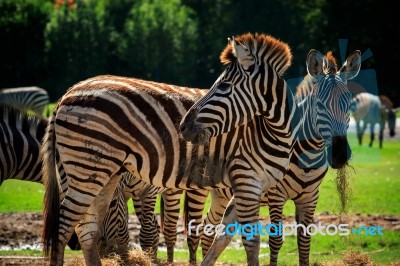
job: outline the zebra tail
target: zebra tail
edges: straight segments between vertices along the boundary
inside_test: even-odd
[[[42,168],[43,181],[45,185],[45,192],[43,204],[43,219],[44,221],[42,234],[43,250],[44,255],[48,256],[50,249],[52,254],[57,253],[58,232],[58,228],[60,217],[59,218],[60,196],[60,188],[56,171],[55,128],[55,112],[49,121],[43,141],[41,152],[42,158],[43,159]]]
[[[165,217],[164,210],[165,212],[164,200],[163,195],[161,195],[160,200],[160,233],[163,233]]]

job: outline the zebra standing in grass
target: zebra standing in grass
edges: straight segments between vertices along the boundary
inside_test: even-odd
[[[311,50],[308,55],[307,62],[307,69],[309,73],[297,88],[296,98],[302,117],[300,124],[299,137],[296,142],[289,170],[282,180],[280,181],[265,194],[260,205],[269,205],[271,223],[278,225],[282,220],[282,213],[285,202],[290,199],[294,201],[296,208],[296,222],[307,227],[312,221],[319,194],[319,187],[328,169],[328,163],[335,169],[344,167],[352,154],[346,138],[349,119],[349,110],[351,102],[351,94],[347,87],[347,81],[357,75],[361,66],[361,55],[359,51],[355,51],[347,59],[339,72],[334,58],[330,51],[324,56],[315,50]],[[231,190],[223,189],[212,190],[212,204],[204,224],[210,223],[215,225],[220,222],[224,210],[233,195]],[[309,265],[310,242],[312,238],[299,227],[297,234],[300,265]],[[282,245],[282,236],[269,236],[269,244],[271,252],[270,265],[277,265],[278,253]],[[213,238],[203,234],[202,239],[203,254],[213,253],[215,247],[210,248]]]
[[[43,116],[45,108],[49,102],[49,96],[46,90],[38,87],[33,86],[29,87],[9,88],[0,90],[0,103],[6,104],[14,107],[24,111],[28,111],[30,110],[34,112],[39,116]]]
[[[99,76],[81,82],[71,87],[60,100],[49,123],[43,147],[44,163],[43,172],[47,179],[45,196],[43,239],[45,255],[51,250],[51,265],[62,265],[65,246],[76,226],[81,240],[86,263],[92,265],[101,265],[94,239],[96,232],[93,221],[100,221],[105,217],[101,211],[109,206],[112,194],[118,184],[122,173],[128,170],[142,180],[160,187],[187,189],[233,187],[239,223],[258,223],[259,202],[261,194],[283,177],[288,168],[294,142],[296,138],[299,119],[293,97],[282,76],[291,63],[290,49],[286,44],[272,37],[261,34],[247,34],[231,39],[220,57],[227,67],[204,98],[194,104],[204,92],[137,79],[113,76]],[[222,96],[216,104],[232,105],[232,112],[221,114],[228,119],[222,124],[218,122],[205,129],[198,122],[214,122],[200,115],[205,111],[216,110],[211,118],[219,118],[218,107],[202,104],[215,94]],[[68,191],[63,201],[59,204],[54,165],[60,161],[68,178]],[[251,241],[243,240],[249,264],[258,266],[259,241],[257,237]],[[193,144],[179,138],[179,122],[193,104],[180,126],[185,139],[198,143]],[[253,206],[246,204],[249,198],[254,198]],[[86,241],[92,238],[92,243]],[[192,120],[195,115],[198,119]]]
[[[370,130],[370,140],[369,145],[371,148],[375,137],[374,128],[377,123],[379,127],[379,147],[382,148],[383,134],[385,127],[387,121],[389,128],[389,134],[392,138],[395,134],[395,125],[396,117],[395,112],[393,108],[393,104],[388,97],[382,95],[378,96],[367,92],[363,92],[358,94],[353,98],[352,103],[351,110],[356,123],[356,129],[359,145],[363,144],[362,143],[362,138],[365,131],[369,124]]]

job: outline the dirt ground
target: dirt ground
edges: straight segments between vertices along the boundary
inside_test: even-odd
[[[41,213],[0,213],[0,249],[40,249],[40,239],[42,223],[42,217]],[[361,215],[346,216],[344,222],[348,223],[351,227],[358,227],[364,225],[379,225],[385,230],[400,230],[400,216],[374,215]],[[13,265],[46,265],[42,257],[29,257],[7,256],[2,256],[0,259],[0,266]],[[130,215],[129,229],[131,237],[132,244],[138,243],[138,234],[140,226],[138,221],[135,215]],[[315,215],[315,223],[321,222],[323,224],[337,224],[341,222],[338,216],[326,213]],[[186,243],[181,220],[178,224],[178,238],[176,246],[178,249]],[[159,248],[165,248],[163,236],[161,234]],[[294,223],[294,217],[287,217],[284,222]],[[268,218],[263,221],[268,224]]]

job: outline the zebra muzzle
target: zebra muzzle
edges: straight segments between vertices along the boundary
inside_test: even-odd
[[[199,136],[202,130],[195,122],[195,118],[198,112],[194,109],[190,109],[186,115],[184,117],[181,122],[179,126],[180,134],[184,140],[190,142],[194,144],[199,144],[200,141]]]
[[[333,139],[332,143],[328,148],[328,162],[332,168],[337,169],[341,168],[350,160],[351,156],[351,149],[347,140],[347,136],[334,136]]]

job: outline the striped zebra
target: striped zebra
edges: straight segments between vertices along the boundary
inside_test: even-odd
[[[45,134],[45,130],[47,125],[47,120],[32,115],[28,115],[13,107],[5,104],[0,103],[0,166],[0,185],[7,179],[17,179],[37,182],[41,182],[41,162],[39,159],[40,146],[41,141]]]
[[[35,86],[30,87],[23,87],[0,89],[0,103],[6,104],[14,107],[24,111],[28,111],[30,110],[40,116],[44,116],[43,115],[45,108],[49,102],[49,96],[46,90]]]
[[[6,179],[19,179],[21,180],[42,183],[42,178],[41,171],[42,163],[40,153],[42,139],[44,137],[47,124],[47,119],[33,115],[28,114],[11,106],[0,103],[0,186]],[[112,248],[111,243],[116,243],[117,247],[128,248],[129,238],[126,218],[128,218],[126,202],[131,196],[134,202],[135,212],[141,222],[140,241],[142,249],[149,252],[158,246],[158,223],[154,214],[154,207],[157,195],[165,190],[147,184],[140,180],[136,179],[130,174],[125,175],[113,197],[109,211],[103,225],[99,227],[102,231],[99,243],[104,251],[104,255],[110,254]],[[67,189],[66,177],[62,168],[59,168],[60,176],[60,184],[64,195]],[[174,200],[174,196],[170,196],[171,192],[164,192],[163,196],[166,202],[170,202]],[[173,236],[171,236],[167,233],[166,242],[169,246],[174,246]],[[69,246],[73,249],[79,248],[79,243],[70,241]],[[173,223],[165,225],[168,232],[173,232]],[[168,207],[164,212],[169,212]]]
[[[210,91],[223,90],[224,94],[229,93],[233,87],[234,102],[246,111],[246,115],[236,114],[229,118],[231,122],[221,132],[216,124],[213,132],[207,130],[191,140],[201,144],[190,143],[179,137],[179,125],[186,140],[191,131],[184,127],[202,101],[194,104],[205,92],[186,88],[137,79],[107,75],[94,77],[76,84],[59,100],[48,126],[42,151],[44,158],[43,174],[47,177],[44,210],[43,246],[46,256],[51,250],[51,265],[62,265],[65,246],[75,227],[83,229],[77,235],[86,244],[82,247],[86,263],[92,265],[101,265],[94,239],[96,234],[94,222],[104,220],[104,214],[98,211],[109,206],[111,195],[121,178],[121,174],[127,170],[145,182],[161,187],[183,189],[205,189],[233,187],[239,203],[238,213],[242,223],[258,221],[259,198],[262,192],[284,176],[288,168],[299,120],[294,98],[282,76],[291,63],[291,54],[288,46],[272,37],[261,34],[246,34],[229,41],[221,59],[227,66]],[[68,178],[68,191],[61,205],[58,197],[54,166],[60,161]],[[244,240],[249,264],[258,265],[259,239],[252,241]],[[245,191],[248,185],[252,187],[255,206],[244,209],[239,205],[249,191]],[[181,119],[191,106],[195,106],[189,113],[181,125]],[[255,148],[253,155],[248,153]],[[54,155],[59,152],[59,159]]]
[[[14,179],[42,183],[42,178],[41,171],[42,163],[40,154],[41,142],[45,134],[48,121],[44,118],[35,115],[29,114],[20,109],[10,105],[0,103],[0,186],[6,179]],[[62,177],[63,175],[63,169],[58,169]],[[64,191],[66,182],[61,182]]]
[[[125,173],[115,191],[108,211],[104,219],[103,225],[101,229],[105,231],[100,232],[99,249],[101,255],[106,256],[114,252],[125,258],[129,249],[128,212],[127,205],[127,201],[132,198],[136,216],[137,216],[141,226],[139,236],[140,246],[144,252],[156,260],[159,241],[160,230],[160,226],[154,212],[157,196],[161,193],[161,215],[164,221],[161,232],[164,234],[165,242],[168,252],[168,261],[173,262],[173,249],[176,243],[177,229],[177,225],[180,208],[179,201],[183,190],[160,188],[144,182],[129,173]]]
[[[382,148],[384,132],[385,126],[387,121],[389,128],[389,134],[392,138],[395,134],[395,127],[396,117],[395,112],[393,108],[393,104],[388,97],[382,95],[378,96],[367,92],[363,92],[358,94],[353,98],[352,102],[351,111],[355,120],[356,124],[356,129],[359,145],[362,145],[362,138],[365,131],[369,124],[370,132],[370,139],[369,146],[372,147],[375,136],[374,130],[377,123],[379,127],[379,147]]]
[[[170,189],[158,187],[144,182],[138,178],[134,177],[123,190],[126,206],[126,200],[132,197],[136,214],[140,222],[141,228],[139,235],[140,244],[143,251],[154,259],[157,259],[157,254],[160,232],[164,237],[165,244],[167,248],[167,260],[173,263],[173,256],[174,248],[177,238],[177,226],[180,210],[180,199],[183,191],[179,189]],[[120,220],[120,225],[118,234],[113,230],[113,226],[104,226],[110,231],[105,237],[105,239],[115,239],[117,235],[128,235],[128,227],[121,218],[125,216],[120,210],[120,215],[113,215]],[[161,223],[161,228],[155,215],[154,210],[158,194],[161,195],[160,209]],[[121,199],[118,203],[121,205],[120,209],[124,208]],[[202,221],[197,221],[198,225]],[[110,214],[115,211],[109,211]],[[127,241],[121,241],[123,244]],[[120,239],[127,239],[125,237]]]
[[[184,196],[184,201],[183,220],[187,242],[188,247],[189,251],[189,261],[190,265],[196,265],[197,258],[196,257],[196,252],[198,248],[200,241],[200,236],[202,235],[197,235],[195,229],[198,225],[204,224],[203,219],[203,213],[205,206],[206,201],[210,191],[203,189],[198,189],[196,190],[187,190]],[[190,220],[193,227],[192,230],[188,232],[188,224]]]
[[[100,254],[105,256],[114,252],[118,254],[124,255],[128,249],[129,238],[126,201],[131,197],[134,203],[135,213],[138,217],[141,225],[141,229],[139,237],[142,250],[154,259],[156,259],[160,233],[164,234],[164,239],[167,250],[167,261],[173,264],[174,258],[174,249],[177,238],[177,224],[179,219],[180,209],[180,201],[183,191],[179,189],[169,189],[156,187],[146,183],[132,176],[130,182],[123,181],[123,177],[117,189],[114,193],[114,197],[110,204],[110,208],[105,218],[104,227],[105,232],[102,234],[101,241]],[[154,213],[156,198],[161,193],[160,211],[161,221],[161,225],[159,225]],[[196,226],[202,223],[202,216],[197,215],[196,210],[191,209],[187,212],[193,215],[193,225]],[[194,239],[188,236],[188,244],[189,250],[197,250],[198,243],[191,243]],[[192,190],[185,192],[190,196],[196,194],[200,191],[203,193],[209,193],[205,190]],[[122,189],[124,193],[118,193]],[[205,196],[203,204],[205,203],[206,198]]]
[[[132,182],[134,178],[131,174],[125,174],[122,178],[114,193],[108,210],[104,220],[103,225],[100,229],[104,231],[99,232],[99,252],[101,256],[106,256],[113,253],[118,254],[125,260],[128,254],[130,237],[128,229],[129,215],[127,201],[130,197],[134,198],[131,193],[124,193]],[[141,211],[141,202],[139,198],[137,201],[133,200],[136,204],[134,204],[136,213],[141,223],[142,222]],[[156,237],[158,236],[158,232],[151,232]],[[156,226],[154,230],[158,230]]]
[[[352,53],[338,72],[336,61],[330,51],[324,56],[315,50],[311,50],[308,55],[307,62],[307,69],[309,73],[297,88],[296,99],[302,118],[300,124],[299,137],[296,142],[289,170],[282,180],[278,181],[277,185],[264,194],[260,206],[269,206],[271,223],[278,225],[282,220],[283,207],[287,200],[293,200],[296,207],[296,222],[307,227],[312,221],[319,194],[319,187],[328,169],[328,162],[333,169],[342,168],[351,157],[351,151],[346,138],[349,119],[349,111],[351,103],[351,94],[346,85],[347,80],[355,77],[358,73],[361,66],[361,55],[359,51]],[[225,209],[233,195],[232,190],[226,189],[217,189],[212,192],[212,204],[205,220],[204,224],[210,224],[217,225],[221,220]],[[311,237],[299,227],[297,234],[298,241],[299,265],[309,265],[309,257]],[[278,253],[282,245],[282,236],[269,236],[269,244],[271,252],[270,265],[277,265]],[[203,255],[215,252],[216,247],[210,247],[214,238],[203,234],[201,239],[203,251]],[[225,242],[226,246],[230,242]]]

